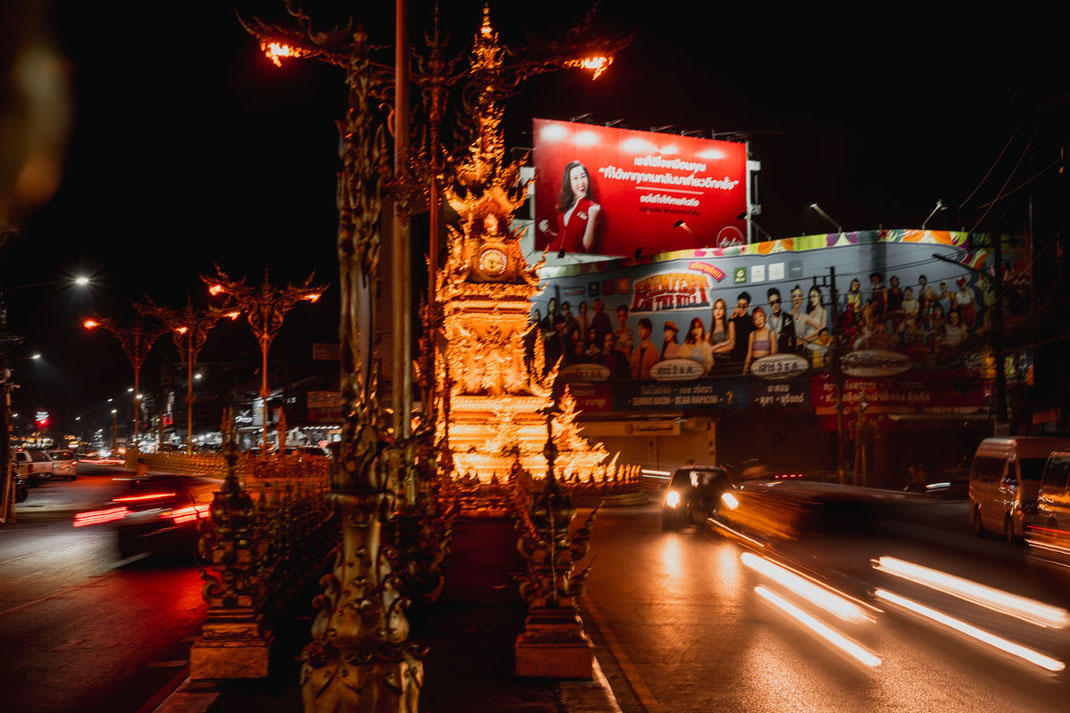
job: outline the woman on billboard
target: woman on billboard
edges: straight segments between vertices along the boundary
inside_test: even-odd
[[[593,188],[588,170],[581,162],[573,160],[566,165],[563,173],[560,192],[554,209],[558,212],[558,225],[556,231],[551,228],[548,220],[544,219],[539,222],[539,229],[551,237],[550,248],[557,247],[559,252],[572,252],[595,253],[596,235],[598,228],[601,206],[593,200]]]
[[[760,307],[755,307],[752,314],[754,329],[748,337],[748,349],[743,370],[744,374],[748,373],[752,361],[777,353],[777,345],[776,334],[767,327],[767,320],[764,310]]]

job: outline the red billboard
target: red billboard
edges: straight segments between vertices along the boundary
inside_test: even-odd
[[[534,125],[535,200],[536,204],[535,248],[610,256],[631,256],[639,250],[646,254],[706,247],[723,247],[746,243],[746,221],[738,217],[747,211],[746,149],[744,144],[668,134],[635,131],[584,124],[536,119]]]

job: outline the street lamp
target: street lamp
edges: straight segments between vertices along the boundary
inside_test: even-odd
[[[934,208],[923,222],[922,227],[923,230],[927,229],[927,225],[928,223],[938,211],[947,210],[950,208],[941,200],[943,199],[938,199]]]
[[[142,365],[155,343],[167,330],[160,325],[151,325],[140,317],[129,327],[120,327],[111,319],[97,316],[88,318],[83,321],[83,327],[90,331],[102,327],[117,339],[134,372],[134,386],[127,391],[135,394],[139,392],[140,372]],[[138,449],[140,406],[138,398],[133,398],[133,448]],[[109,397],[108,402],[113,401]]]
[[[833,218],[816,203],[813,203],[808,207],[819,215],[831,225],[836,228],[837,232],[840,233],[844,232],[841,224]]]
[[[262,416],[262,454],[268,453],[268,400],[270,396],[268,381],[268,357],[271,345],[282,326],[286,314],[303,301],[314,303],[320,299],[326,286],[312,286],[313,273],[299,286],[277,287],[271,284],[266,268],[263,282],[258,286],[245,285],[245,280],[233,280],[216,265],[216,276],[202,275],[202,279],[208,287],[209,294],[214,296],[225,295],[232,303],[232,307],[219,310],[220,314],[236,319],[243,312],[258,343],[261,354],[261,387],[260,394],[263,403]]]
[[[187,454],[192,454],[193,434],[193,406],[195,399],[193,388],[193,372],[199,354],[206,342],[208,334],[221,318],[228,315],[221,310],[213,308],[201,311],[194,308],[189,297],[184,309],[178,310],[160,306],[146,298],[147,304],[139,304],[135,306],[142,315],[158,318],[171,333],[173,343],[187,365]]]

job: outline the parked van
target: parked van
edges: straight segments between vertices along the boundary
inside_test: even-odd
[[[1018,437],[1010,438],[985,438],[976,451],[970,473],[969,496],[971,523],[975,533],[982,536],[986,531],[1001,533],[1005,540],[1011,542],[1022,536],[1026,525],[1032,523],[1037,513],[1037,499],[1045,463],[1052,452],[1058,450],[1070,450],[1070,438]]]
[[[1060,450],[1052,453],[1047,460],[1043,473],[1038,495],[1038,511],[1035,524],[1054,530],[1070,530],[1070,450]]]

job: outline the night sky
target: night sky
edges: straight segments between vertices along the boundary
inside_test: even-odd
[[[259,280],[267,266],[275,281],[299,281],[311,272],[336,285],[334,206],[337,136],[333,122],[345,109],[341,70],[306,61],[274,68],[240,26],[229,3],[113,4],[58,2],[52,17],[55,36],[70,64],[76,113],[63,181],[55,197],[24,222],[21,236],[6,245],[0,259],[0,281],[8,286],[90,273],[96,284],[86,293],[62,286],[8,292],[9,330],[28,337],[15,358],[42,351],[42,362],[16,361],[15,411],[49,410],[62,430],[78,415],[103,427],[106,398],[123,396],[132,376],[117,344],[105,333],[84,333],[80,318],[92,312],[129,319],[129,301],[146,293],[160,304],[205,303],[200,275],[216,262],[233,275]],[[673,131],[742,132],[751,136],[752,156],[763,163],[759,183],[763,227],[777,237],[823,232],[829,227],[805,207],[816,200],[848,229],[919,227],[939,197],[956,208],[970,195],[1013,135],[1004,159],[967,205],[938,215],[929,227],[970,228],[1023,154],[1012,188],[1058,157],[1059,132],[1039,106],[1061,96],[1065,120],[1066,59],[1058,50],[1065,26],[1052,16],[946,17],[896,6],[858,6],[851,16],[784,10],[737,9],[696,2],[604,3],[597,26],[608,31],[637,31],[636,40],[598,81],[576,71],[535,78],[507,103],[508,145],[530,147],[530,118],[568,119],[588,112],[596,124],[622,118],[627,129],[674,125]],[[526,35],[556,37],[584,15],[585,3],[496,3],[491,4],[492,19],[507,44],[521,44]],[[336,342],[337,292],[333,287],[326,300],[293,311],[271,356],[296,364],[309,361],[311,342]],[[256,369],[256,345],[244,323],[219,327],[200,358],[207,366],[224,361]],[[467,50],[479,22],[482,2],[452,0],[441,3],[454,54]],[[392,44],[391,2],[364,16],[374,44]],[[143,379],[150,390],[174,349],[163,340],[147,363]],[[412,37],[417,41],[430,18],[431,1],[412,0]],[[282,2],[241,4],[255,13],[277,13]],[[325,3],[305,3],[315,17],[333,18]],[[1009,210],[1001,218],[1013,224],[1021,216]]]

